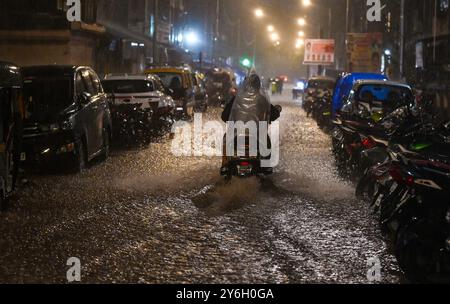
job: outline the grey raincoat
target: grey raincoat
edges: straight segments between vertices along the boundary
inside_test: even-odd
[[[270,122],[271,105],[269,100],[266,94],[264,89],[256,90],[250,86],[249,82],[246,80],[239,90],[232,107],[230,116],[228,121],[239,122],[237,121],[247,123],[253,121],[257,124],[262,121]]]

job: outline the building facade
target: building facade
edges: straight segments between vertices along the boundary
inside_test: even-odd
[[[13,0],[0,1],[0,59],[14,62],[22,66],[48,64],[75,64],[96,66],[96,51],[100,37],[105,33],[105,27],[96,23],[97,4],[96,0],[87,0],[82,2],[81,10],[82,22],[69,22],[66,17],[67,7],[64,0]]]
[[[65,0],[6,0],[0,2],[0,58],[23,66],[52,64],[85,65],[93,67],[99,74],[116,73],[140,73],[150,64],[179,63],[185,61],[184,52],[179,47],[178,38],[181,30],[184,13],[183,0],[81,0],[81,21],[69,22],[67,16],[68,7]]]

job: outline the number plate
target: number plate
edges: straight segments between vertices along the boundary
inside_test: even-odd
[[[26,153],[21,153],[20,157],[20,161],[26,161]]]

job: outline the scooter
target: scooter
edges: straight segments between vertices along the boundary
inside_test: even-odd
[[[232,179],[232,177],[244,178],[257,177],[264,177],[273,173],[273,168],[260,166],[263,159],[258,148],[252,146],[256,145],[259,146],[258,138],[255,138],[247,132],[244,134],[235,134],[233,147],[234,149],[234,156],[227,156],[227,165],[221,168],[221,175],[228,181]],[[280,114],[282,110],[282,107],[278,105],[274,107]],[[268,139],[268,146],[272,146],[269,143],[270,139]]]

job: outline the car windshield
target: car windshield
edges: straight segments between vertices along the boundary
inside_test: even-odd
[[[72,78],[68,77],[53,77],[49,78],[41,77],[30,77],[24,80],[24,94],[27,110],[27,112],[34,114],[37,113],[42,113],[55,114],[65,109],[73,103],[73,89]]]
[[[361,102],[389,104],[393,106],[400,106],[413,103],[414,101],[413,93],[409,88],[401,86],[389,85],[368,84],[360,87],[355,97],[356,100]]]
[[[183,83],[182,79],[182,75],[178,73],[161,72],[159,73],[153,73],[156,75],[160,78],[165,87],[171,88],[175,88],[182,85]]]
[[[333,90],[335,86],[335,84],[333,81],[317,80],[312,80],[308,82],[308,88],[311,89],[318,89],[329,90]]]
[[[230,82],[230,78],[227,74],[223,73],[219,73],[221,74],[213,74],[211,78],[212,82],[216,83],[220,83],[224,84]]]
[[[126,94],[137,93],[145,93],[153,91],[153,86],[150,81],[142,80],[109,80],[101,82],[106,93]]]

